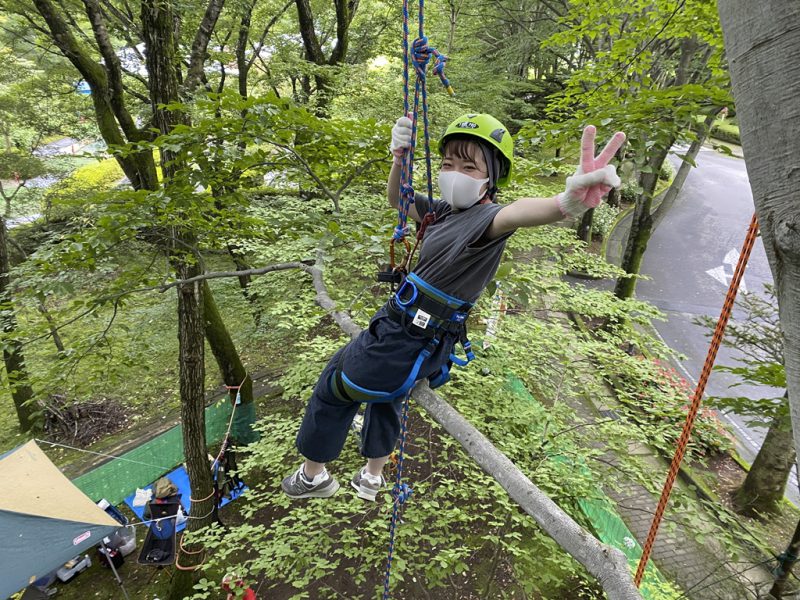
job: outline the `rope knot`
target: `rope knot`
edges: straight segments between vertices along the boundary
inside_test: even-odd
[[[413,65],[422,78],[424,78],[424,74],[430,59],[433,49],[428,47],[428,39],[425,35],[413,41],[411,52]]]
[[[410,203],[413,203],[415,194],[413,187],[410,183],[406,182],[400,186],[400,193],[402,197]]]
[[[402,505],[410,498],[413,493],[413,489],[405,483],[400,484],[395,486],[392,493],[394,497],[396,502],[400,505]]]
[[[409,233],[409,226],[404,226],[398,225],[395,226],[392,239],[395,240],[403,240]]]
[[[445,75],[444,71],[447,60],[448,62],[448,57],[439,52],[434,48],[430,48],[431,51],[435,58],[435,63],[433,69],[433,73],[437,75],[446,89],[449,95],[453,96],[455,93],[448,79]]]

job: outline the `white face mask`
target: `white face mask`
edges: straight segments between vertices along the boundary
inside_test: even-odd
[[[484,184],[488,183],[489,178],[479,179],[475,179],[465,174],[455,171],[442,171],[439,175],[438,183],[443,200],[455,208],[460,210],[464,210],[470,207],[480,200],[483,195],[481,191]]]

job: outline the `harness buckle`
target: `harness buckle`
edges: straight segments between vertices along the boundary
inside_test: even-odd
[[[387,269],[377,272],[377,281],[381,283],[390,283],[392,291],[396,291],[403,282],[404,274],[403,272],[397,269],[392,269],[391,267],[387,267]]]

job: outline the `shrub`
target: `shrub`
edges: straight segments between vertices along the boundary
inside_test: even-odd
[[[625,364],[608,365],[615,372],[612,377],[619,397],[624,407],[620,411],[643,428],[653,444],[669,455],[674,449],[674,442],[677,438],[685,421],[693,391],[692,386],[669,365],[657,359],[648,359],[641,356],[634,356]],[[713,409],[702,408],[698,415],[688,450],[689,456],[696,458],[729,450],[733,444],[733,439]]]
[[[659,172],[659,179],[664,181],[668,181],[675,173],[674,168],[671,162],[666,159],[662,164],[661,168]]]
[[[642,191],[641,186],[640,188],[636,179],[624,182],[620,190],[620,196],[623,202],[630,204],[635,203],[638,196]]]
[[[595,209],[593,217],[593,234],[603,239],[608,235],[615,220],[620,211],[619,207],[613,207],[604,202]]]
[[[50,187],[44,195],[42,208],[44,213],[49,221],[65,219],[75,212],[76,206],[83,201],[97,193],[107,191],[112,188],[126,176],[115,159],[106,159],[94,164],[87,165],[78,169],[68,177]]]

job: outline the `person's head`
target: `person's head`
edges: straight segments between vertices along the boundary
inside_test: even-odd
[[[486,197],[494,201],[498,186],[505,185],[509,180],[513,157],[513,141],[502,123],[490,115],[482,114],[468,114],[457,119],[450,124],[441,139],[439,145],[442,162],[439,181],[442,198],[456,208],[465,209]]]

